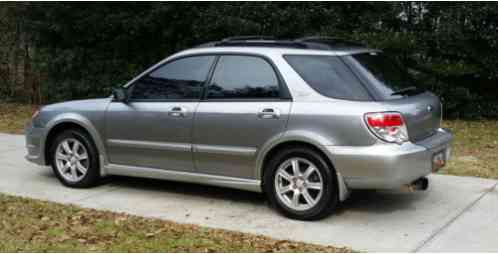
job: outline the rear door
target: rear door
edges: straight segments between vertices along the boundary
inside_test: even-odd
[[[205,97],[200,103],[195,114],[193,135],[195,164],[198,171],[202,173],[245,178],[255,178],[255,157],[257,152],[266,141],[281,134],[285,130],[291,103],[286,87],[276,70],[269,60],[259,56],[249,55],[221,55],[217,63],[205,93]]]

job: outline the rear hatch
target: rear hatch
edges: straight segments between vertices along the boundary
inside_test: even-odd
[[[408,72],[393,60],[387,57],[383,53],[376,51],[348,55],[343,58],[362,82],[375,100],[385,104],[387,110],[401,112],[405,121],[410,141],[415,142],[422,140],[433,135],[440,126],[442,111],[440,100],[437,96],[420,88],[415,79],[411,77]]]
[[[385,104],[389,111],[398,111],[402,114],[407,126],[407,129],[410,141],[415,142],[422,140],[433,135],[440,126],[442,110],[438,97],[428,92],[411,96],[401,99],[386,101]]]

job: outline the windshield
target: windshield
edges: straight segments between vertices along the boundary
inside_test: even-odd
[[[387,57],[383,54],[378,52],[371,52],[365,53],[351,55],[350,59],[353,65],[359,69],[360,71],[370,82],[379,95],[385,100],[403,98],[401,97],[421,93],[423,90],[417,87],[414,80],[405,69],[401,68],[396,61],[394,61]]]

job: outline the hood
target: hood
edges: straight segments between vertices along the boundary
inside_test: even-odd
[[[105,110],[108,104],[111,100],[111,98],[98,98],[100,99],[95,99],[77,100],[58,103],[47,105],[42,107],[41,111],[55,111],[62,112],[66,111],[70,112],[79,111],[96,111]]]

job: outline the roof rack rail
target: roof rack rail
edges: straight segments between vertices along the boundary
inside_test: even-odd
[[[354,42],[338,38],[319,36],[305,37],[292,40],[284,39],[286,40],[277,39],[272,36],[263,36],[258,35],[254,36],[238,36],[225,38],[219,41],[205,43],[197,46],[197,48],[208,47],[230,46],[235,47],[239,46],[242,47],[246,46],[257,47],[278,47],[304,49],[325,50],[331,50],[343,47],[366,47],[365,45],[357,42]]]
[[[258,35],[254,35],[252,36],[238,36],[228,37],[221,40],[222,42],[233,41],[237,41],[254,40],[275,40],[277,39],[273,36],[266,36]]]
[[[195,46],[192,48],[205,48],[212,47],[217,46],[215,45],[219,42],[215,41],[209,41],[211,42],[206,42]]]
[[[279,47],[296,48],[303,49],[308,48],[307,44],[291,40],[275,40],[255,39],[252,39],[248,40],[227,40],[229,41],[224,40],[215,43],[214,46],[242,46],[263,47]]]
[[[296,39],[295,40],[295,41],[305,43],[310,43],[325,44],[330,47],[347,46],[351,46],[366,47],[366,45],[358,42],[355,42],[339,38],[334,37],[322,36],[312,36],[308,37],[304,37]]]

